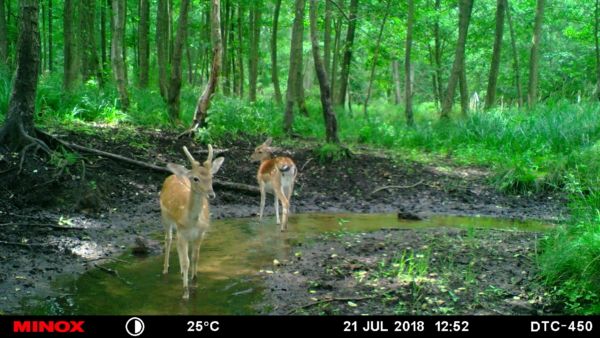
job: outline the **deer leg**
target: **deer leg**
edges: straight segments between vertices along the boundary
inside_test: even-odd
[[[286,230],[287,228],[287,223],[289,208],[289,203],[287,198],[283,192],[282,191],[281,187],[274,187],[274,192],[279,200],[281,201],[283,211],[281,225],[281,230],[282,232]]]
[[[278,198],[276,194],[274,194],[274,207],[276,216],[276,220],[277,224],[280,224],[279,209],[279,203]]]
[[[191,264],[192,268],[192,281],[196,281],[197,279],[198,264],[200,248],[205,235],[203,232],[200,238],[200,239],[195,242],[194,241],[192,252],[192,260]]]
[[[187,300],[189,297],[189,290],[188,279],[189,267],[190,263],[188,255],[188,242],[180,236],[178,236],[177,247],[179,258],[183,282],[183,286],[184,292],[182,298]]]
[[[264,183],[261,183],[260,186],[261,197],[260,204],[259,220],[262,221],[265,204],[266,194],[265,187]]]
[[[163,216],[164,217],[161,217],[162,222],[165,229],[165,253],[163,269],[163,274],[167,274],[168,273],[169,265],[170,253],[172,241],[172,234],[173,226],[171,222]]]

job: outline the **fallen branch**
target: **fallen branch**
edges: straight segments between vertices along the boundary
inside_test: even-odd
[[[11,222],[7,223],[0,223],[0,226],[24,226],[39,227],[43,227],[50,228],[54,230],[85,230],[85,228],[81,227],[76,227],[60,226],[52,224],[46,223],[22,223]]]
[[[172,173],[164,166],[160,166],[136,160],[119,155],[91,148],[86,147],[62,140],[47,133],[40,131],[42,133],[46,136],[67,147],[73,149],[95,154],[104,157],[109,158],[142,167],[165,173]],[[213,184],[217,186],[234,190],[237,190],[255,193],[259,193],[260,191],[258,187],[245,184],[218,180],[213,180]]]
[[[415,187],[423,183],[423,180],[420,180],[420,181],[412,185],[407,186],[393,185],[380,187],[374,190],[370,193],[370,195],[374,194],[382,190],[397,189],[406,189]]]
[[[288,311],[287,315],[290,315],[294,313],[299,310],[311,307],[317,305],[331,302],[340,301],[357,301],[370,299],[375,298],[375,294],[370,296],[356,297],[337,297],[325,299],[310,303],[304,305],[293,309],[289,311]]]
[[[8,245],[17,246],[26,247],[30,249],[33,247],[43,247],[48,246],[47,244],[35,243],[26,243],[16,242],[0,241],[0,244],[4,245]]]
[[[313,158],[309,158],[302,166],[299,171],[303,171],[304,169],[308,164],[309,163],[313,160]]]

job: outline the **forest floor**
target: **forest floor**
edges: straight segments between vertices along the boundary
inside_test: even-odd
[[[268,286],[262,311],[273,313],[353,314],[358,313],[411,313],[504,314],[545,313],[558,311],[535,279],[535,253],[538,233],[483,230],[421,229],[417,230],[381,230],[372,233],[322,237],[302,246],[302,259],[291,258],[265,279]],[[20,313],[28,299],[53,296],[52,282],[61,275],[82,273],[105,260],[136,247],[136,239],[160,231],[158,193],[166,174],[86,153],[75,156],[69,152],[57,153],[48,164],[35,156],[28,158],[19,174],[20,155],[0,152],[0,314]],[[430,215],[481,215],[506,218],[556,221],[566,214],[565,199],[558,195],[509,196],[499,193],[486,182],[490,174],[485,168],[454,166],[449,159],[438,159],[432,164],[422,164],[371,149],[355,149],[352,157],[327,164],[320,163],[313,149],[315,142],[304,140],[282,152],[294,158],[300,171],[292,203],[292,212],[349,212],[364,213],[391,212],[426,217]],[[156,130],[97,128],[53,132],[62,139],[154,164],[173,162],[188,165],[181,151],[182,144],[194,150],[207,148],[176,139],[173,133]],[[262,139],[247,137],[212,146],[225,151],[226,160],[216,179],[254,185],[257,163],[249,163],[249,156]],[[218,197],[211,204],[214,218],[245,217],[257,214],[258,194],[215,188]],[[407,188],[371,192],[377,188],[390,185],[411,186]],[[150,241],[151,254],[161,254],[161,243]],[[431,263],[425,268],[415,264],[424,256]],[[419,274],[405,279],[395,277],[415,271]]]

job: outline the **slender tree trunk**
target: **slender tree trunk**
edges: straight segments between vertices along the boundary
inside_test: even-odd
[[[51,73],[53,70],[53,11],[52,0],[48,0],[48,69]]]
[[[461,108],[461,113],[463,116],[467,116],[469,108],[469,98],[467,81],[466,74],[466,70],[464,58],[463,59],[460,72],[459,83],[460,100]]]
[[[465,51],[468,30],[471,13],[473,5],[473,0],[459,0],[459,35],[455,52],[455,56],[453,65],[442,107],[441,118],[449,118],[449,114],[452,108],[456,86],[459,83],[462,76],[462,69],[464,65]],[[463,89],[466,90],[466,81],[465,81]]]
[[[100,1],[100,32],[101,54],[101,61],[102,65],[101,66],[103,73],[106,68],[108,63],[107,52],[107,45],[106,22],[106,16],[107,6],[105,1]]]
[[[250,42],[249,61],[249,100],[252,102],[256,101],[257,84],[258,74],[258,66],[259,60],[258,51],[260,47],[260,37],[262,2],[254,0],[256,1],[252,1],[250,13],[251,19],[252,20],[250,33],[251,37]]]
[[[238,86],[237,90],[239,98],[243,98],[244,94],[244,74],[243,51],[243,27],[242,22],[243,12],[243,8],[242,3],[238,4],[237,21],[237,37],[238,41],[237,46],[237,56],[239,76],[238,77]]]
[[[343,107],[345,105],[345,101],[346,97],[351,64],[352,58],[353,46],[355,34],[357,17],[358,5],[358,0],[351,0],[349,11],[349,17],[350,21],[348,25],[348,29],[345,42],[344,53],[341,69],[340,79],[339,84],[339,93],[338,97],[337,104]]]
[[[501,50],[504,26],[505,4],[505,0],[497,0],[496,21],[495,35],[493,51],[488,82],[487,94],[486,96],[485,109],[489,109],[493,107],[495,103],[496,88],[498,75],[499,71]]]
[[[166,100],[168,93],[168,87],[167,78],[169,58],[168,51],[169,41],[169,34],[168,30],[169,28],[168,5],[168,0],[158,0],[157,5],[156,43],[159,84],[160,95]]]
[[[596,89],[596,95],[598,100],[600,100],[600,45],[598,33],[599,29],[600,21],[600,0],[596,0],[595,5],[594,18],[595,16],[594,25],[594,36],[595,46],[596,68],[596,74],[597,78]]]
[[[47,68],[47,58],[46,56],[47,52],[46,37],[47,39],[46,28],[46,16],[47,12],[45,3],[41,0],[41,11],[40,15],[42,20],[40,32],[41,51],[40,55],[41,57],[40,68],[40,72],[43,73]]]
[[[280,87],[278,71],[277,60],[277,43],[278,23],[281,4],[281,0],[276,0],[275,5],[272,27],[271,44],[271,75],[275,94],[275,98],[277,105],[282,105],[282,101],[283,101]]]
[[[114,24],[112,38],[111,58],[113,74],[116,83],[122,110],[126,111],[129,106],[129,99],[127,89],[125,63],[123,56],[123,45],[125,25],[125,10],[126,4],[125,0],[112,0],[112,9],[114,20]]]
[[[324,32],[324,43],[323,47],[324,51],[324,58],[325,70],[329,77],[331,74],[331,37],[332,15],[333,6],[330,0],[325,0],[325,9]]]
[[[541,37],[541,33],[543,18],[545,4],[545,0],[537,0],[537,5],[534,26],[534,32],[533,36],[530,57],[529,74],[528,103],[530,109],[537,103],[538,89],[538,74],[539,52]]]
[[[187,37],[188,16],[190,4],[190,0],[182,0],[181,5],[175,41],[173,48],[173,54],[169,80],[168,95],[167,101],[168,107],[169,118],[171,122],[180,122],[180,97],[182,78],[182,60],[183,50]]]
[[[432,87],[433,91],[432,91],[436,107],[436,111],[437,109],[439,112],[440,105],[439,107],[440,98],[438,94],[438,89],[437,91],[438,85],[437,74],[436,71],[432,72]],[[427,45],[428,49],[428,53],[430,65],[431,65],[433,69],[437,68],[436,67],[435,57],[434,53],[435,53],[430,44]]]
[[[330,77],[331,81],[331,92],[333,96],[337,92],[336,81],[338,78],[338,65],[339,61],[340,49],[341,30],[342,22],[341,18],[338,18],[335,24],[334,46],[333,51],[332,64],[330,69],[331,71]]]
[[[148,0],[140,0],[139,4],[140,18],[138,29],[138,45],[139,53],[138,76],[139,86],[142,88],[147,88],[148,84],[149,62],[149,40],[150,18],[150,6]]]
[[[374,81],[375,71],[378,59],[381,41],[384,29],[387,19],[389,13],[390,7],[392,1],[388,0],[387,3],[384,16],[382,20],[377,39],[370,73],[365,100],[363,108],[363,113],[366,119],[368,116],[367,112],[369,99],[370,99],[373,81]],[[410,7],[411,2],[409,2]]]
[[[397,59],[393,59],[391,63],[392,67],[392,71],[394,86],[394,95],[395,101],[393,102],[397,105],[399,105],[401,101],[401,85],[400,80],[399,63]]]
[[[506,17],[509,27],[511,43],[513,62],[513,68],[515,75],[515,80],[517,92],[518,105],[521,107],[523,106],[523,96],[521,84],[520,74],[520,70],[518,54],[515,35],[511,18],[511,13],[510,6],[508,0],[505,0]]]
[[[235,94],[236,87],[235,60],[235,47],[234,49],[235,36],[234,32],[235,28],[235,6],[232,4],[230,7],[228,23],[228,39],[230,42],[227,50],[223,51],[229,55],[227,67],[229,68],[228,72],[229,76],[228,81],[228,86],[232,94]]]
[[[411,55],[413,35],[414,15],[414,0],[408,0],[407,27],[406,39],[405,56],[405,108],[406,122],[408,126],[413,126],[414,124],[412,101],[412,92],[413,82],[411,62]]]
[[[206,125],[207,112],[210,105],[210,101],[218,83],[218,79],[222,61],[222,45],[220,27],[220,0],[211,0],[211,35],[213,55],[212,65],[209,80],[203,92],[198,101],[194,114],[194,118],[191,130],[194,131],[198,128]]]
[[[229,73],[228,68],[228,58],[229,56],[227,52],[228,46],[228,14],[230,6],[230,0],[224,0],[221,9],[221,37],[223,48],[222,70],[220,78],[223,95],[228,96],[230,95],[230,89],[228,86]]]
[[[6,64],[8,60],[8,31],[6,18],[5,5],[5,0],[0,0],[0,63]]]
[[[337,120],[332,105],[329,80],[326,71],[323,59],[321,58],[317,33],[317,0],[310,0],[309,16],[310,26],[310,34],[312,47],[312,51],[318,80],[320,88],[321,98],[326,134],[326,141],[332,143],[339,143],[337,132]]]
[[[0,145],[4,145],[12,151],[17,151],[31,144],[45,145],[35,138],[34,117],[36,92],[39,74],[40,55],[39,24],[38,17],[39,9],[37,0],[20,0],[19,4],[20,8],[19,33],[16,52],[17,58],[17,65],[4,126],[0,130]]]
[[[80,2],[79,6],[80,26],[80,38],[81,53],[82,74],[83,80],[86,81],[95,75],[97,82],[102,86],[103,84],[102,74],[97,53],[95,29],[95,0],[85,0]]]
[[[444,99],[443,95],[442,78],[442,67],[441,63],[442,57],[442,50],[440,34],[440,20],[439,18],[441,14],[441,0],[435,0],[435,8],[437,16],[434,25],[434,49],[435,71],[437,83],[437,96],[439,100],[439,105],[441,106]]]
[[[74,4],[72,0],[64,0],[63,22],[64,58],[63,68],[64,68],[63,86],[66,91],[70,91],[73,87],[76,77],[77,72],[76,65],[76,56],[73,26],[74,18],[74,10],[73,6]]]
[[[284,121],[284,130],[287,134],[291,134],[293,122],[293,107],[295,102],[298,102],[299,89],[301,89],[302,83],[300,73],[301,75],[302,61],[303,22],[304,21],[305,5],[305,0],[295,0],[295,14],[292,29],[292,33],[290,53],[290,62],[286,94],[286,99]]]

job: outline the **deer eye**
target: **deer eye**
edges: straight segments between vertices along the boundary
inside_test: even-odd
[[[195,176],[192,178],[194,182],[198,182],[201,180],[197,177]]]

